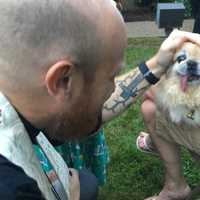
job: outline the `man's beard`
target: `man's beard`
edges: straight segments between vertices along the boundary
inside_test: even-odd
[[[95,127],[92,131],[89,132],[87,136],[91,136],[96,134],[101,127],[102,123],[102,113],[98,116],[98,120],[97,123]]]
[[[84,114],[78,118],[79,117],[74,116],[69,118],[67,118],[65,114],[59,114],[61,115],[55,117],[48,123],[47,128],[44,129],[44,133],[46,133],[47,137],[55,142],[57,141],[60,142],[65,142],[65,141],[81,139],[95,134],[100,128],[102,123],[102,112],[98,112],[100,113],[95,115]],[[95,123],[95,119],[96,117],[96,121]]]

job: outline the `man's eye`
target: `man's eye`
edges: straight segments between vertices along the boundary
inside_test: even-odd
[[[180,63],[186,59],[186,55],[181,55],[177,57],[176,61],[179,63]]]

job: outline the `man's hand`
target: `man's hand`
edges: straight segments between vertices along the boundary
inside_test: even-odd
[[[70,190],[69,188],[70,194],[70,200],[80,200],[80,186],[79,175],[77,170],[73,169],[70,168],[69,171],[69,184]]]
[[[149,82],[145,79],[138,69],[138,68],[132,70],[126,74],[116,78],[115,81],[116,87],[114,92],[111,96],[105,103],[102,112],[102,116],[103,122],[108,121],[117,116],[122,112],[130,105],[133,103],[137,96],[141,96],[148,86],[150,86]],[[168,68],[171,64],[173,60],[175,52],[182,46],[184,42],[189,41],[195,43],[200,46],[200,35],[192,33],[174,30],[166,40],[162,44],[157,54],[152,58],[146,62],[147,66],[148,66],[155,76],[160,77]]]
[[[183,31],[175,30],[169,35],[169,36],[162,44],[157,54],[153,58],[146,62],[147,66],[148,66],[154,70],[156,71],[154,73],[160,77],[168,68],[172,63],[175,52],[183,45],[183,43],[188,41],[191,42],[195,43],[200,46],[200,35],[198,34]]]

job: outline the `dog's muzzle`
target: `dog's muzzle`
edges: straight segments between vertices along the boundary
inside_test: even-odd
[[[181,88],[184,93],[187,90],[188,86],[188,85],[195,84],[199,84],[200,82],[200,63],[196,62],[198,61],[191,60],[187,60],[187,61],[181,63],[176,69],[177,74],[181,77]]]

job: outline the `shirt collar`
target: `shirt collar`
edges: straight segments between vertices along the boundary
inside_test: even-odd
[[[37,135],[41,132],[45,132],[44,131],[39,129],[35,127],[26,119],[25,119],[23,115],[18,112],[18,114],[21,120],[27,131],[32,142],[32,143],[36,145],[37,143],[36,139]],[[53,146],[58,146],[63,144],[65,142],[61,142],[54,139],[52,139],[45,134],[45,135],[49,141]]]

